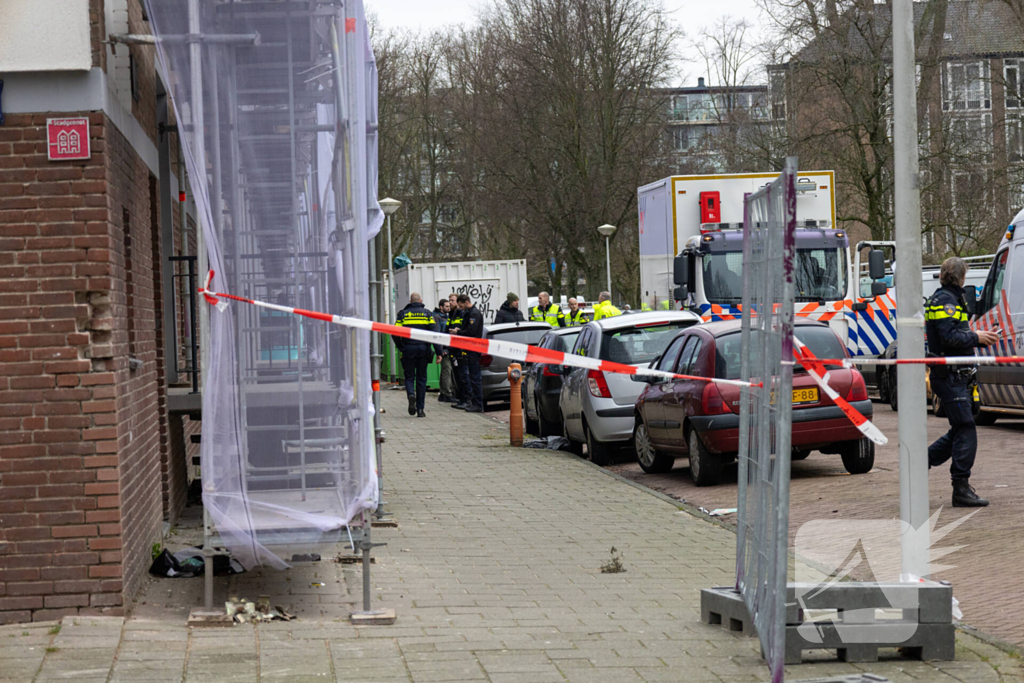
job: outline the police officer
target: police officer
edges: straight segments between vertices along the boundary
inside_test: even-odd
[[[597,321],[605,318],[617,316],[623,314],[620,310],[612,304],[610,292],[606,291],[599,292],[599,301],[594,307],[594,320]]]
[[[952,459],[950,470],[953,486],[952,503],[953,507],[979,507],[988,505],[988,500],[979,497],[969,483],[977,448],[976,430],[972,412],[972,401],[967,374],[955,366],[933,365],[930,371],[931,390],[942,400],[951,429],[928,448],[929,467],[936,467]],[[969,326],[963,287],[967,270],[966,262],[957,257],[950,257],[943,262],[940,271],[941,288],[935,292],[927,302],[925,314],[927,342],[930,356],[954,356],[973,355],[975,347],[986,347],[998,341],[998,334],[993,331],[972,331]]]
[[[463,390],[462,401],[454,406],[469,412],[484,412],[484,406],[482,388],[482,373],[480,363],[481,353],[473,351],[464,351],[459,363],[459,369],[461,377],[461,386]],[[462,312],[462,317],[458,328],[449,328],[452,333],[463,337],[482,338],[484,325],[482,313],[473,304],[469,296],[464,293],[458,295],[457,301]]]
[[[566,327],[565,317],[559,306],[551,302],[548,292],[540,292],[538,295],[538,305],[530,309],[530,321],[546,322],[553,327]]]
[[[568,300],[569,308],[569,312],[565,315],[566,325],[570,327],[575,326],[580,326],[588,322],[584,313],[582,304],[575,298],[571,298]]]
[[[425,417],[424,405],[427,386],[427,367],[435,355],[440,356],[443,347],[416,340],[394,336],[395,345],[402,351],[402,363],[408,400],[408,414]],[[410,296],[410,303],[398,313],[396,326],[408,327],[423,331],[438,332],[438,326],[434,316],[424,305],[420,294],[413,292]]]
[[[460,349],[452,347],[447,350],[452,363],[452,376],[455,392],[450,401],[452,408],[465,407],[463,398],[467,389],[463,386],[460,365],[465,363],[466,352]],[[464,311],[458,305],[456,292],[449,295],[449,313],[448,332],[454,334],[461,327],[464,315]]]

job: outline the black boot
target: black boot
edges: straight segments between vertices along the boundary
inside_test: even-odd
[[[418,418],[422,418],[426,417],[424,409],[418,409],[417,412],[417,416]]]
[[[464,410],[471,404],[463,401],[459,401],[452,405],[451,407],[455,409]]]
[[[408,398],[408,414],[411,416],[416,414],[416,400],[415,396],[411,395]]]
[[[952,507],[983,507],[989,505],[989,501],[978,496],[975,491],[970,485],[967,479],[953,480]]]

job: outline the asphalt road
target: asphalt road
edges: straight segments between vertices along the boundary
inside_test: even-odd
[[[949,567],[932,577],[951,581],[964,614],[963,621],[992,636],[1024,647],[1024,514],[1024,420],[1001,420],[992,427],[978,427],[979,449],[971,481],[979,494],[992,502],[938,541],[933,531],[933,548],[963,547],[931,562]],[[889,445],[876,449],[875,468],[867,474],[854,476],[847,474],[838,455],[811,454],[807,460],[792,462],[790,521],[791,542],[803,524],[816,520],[890,520],[899,518],[898,417],[887,405],[876,402],[874,422],[889,437]],[[736,507],[735,465],[727,472],[726,483],[699,489],[692,484],[686,458],[680,458],[669,474],[646,475],[635,461],[625,461],[607,469],[695,507],[711,510]],[[963,518],[970,510],[951,507],[951,489],[946,467],[930,472],[930,513],[940,512],[937,522],[938,529]],[[949,428],[945,419],[928,414],[928,441],[934,441]],[[509,419],[508,404],[492,407],[487,416],[507,424]],[[721,517],[722,523],[735,526],[735,514]]]

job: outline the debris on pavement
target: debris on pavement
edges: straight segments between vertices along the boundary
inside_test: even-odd
[[[190,578],[203,575],[205,570],[205,560],[201,546],[184,549],[172,554],[166,548],[155,558],[148,572],[156,576],[172,578]],[[220,576],[238,574],[246,571],[236,559],[217,554],[214,558],[214,576]]]
[[[600,567],[601,573],[621,573],[627,571],[621,561],[621,554],[613,545],[610,551],[611,555],[611,559]]]
[[[294,553],[291,559],[292,562],[319,562],[321,559],[321,555],[317,553]]]
[[[238,623],[250,623],[267,622],[276,620],[291,621],[295,619],[294,615],[289,614],[279,606],[271,607],[269,595],[260,595],[256,602],[232,597],[225,604],[225,614]]]
[[[570,443],[568,439],[562,436],[548,436],[548,437],[524,440],[523,445],[524,448],[559,450],[564,450],[566,451],[570,449]]]

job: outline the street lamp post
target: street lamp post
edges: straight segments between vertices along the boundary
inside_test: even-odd
[[[611,295],[612,287],[610,260],[610,238],[616,233],[617,227],[609,224],[605,224],[598,227],[597,229],[600,234],[605,237],[606,243],[606,261],[607,283],[607,290]]]
[[[387,251],[388,257],[387,268],[389,288],[388,297],[390,314],[394,316],[395,302],[394,298],[395,286],[393,272],[393,262],[391,228],[391,217],[401,205],[401,201],[388,197],[379,201],[379,205],[386,216],[387,224]],[[389,376],[394,378],[394,350],[393,339],[388,334],[389,356]],[[382,322],[391,322],[390,319]]]

